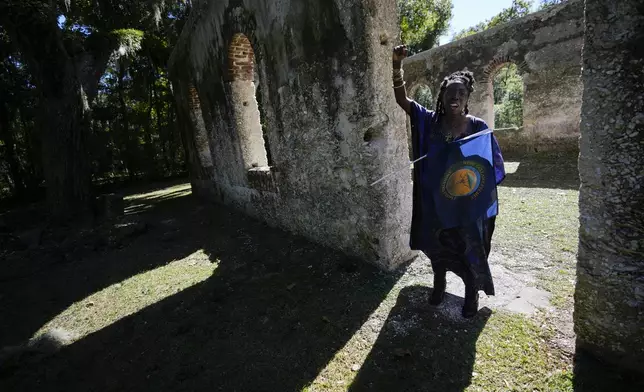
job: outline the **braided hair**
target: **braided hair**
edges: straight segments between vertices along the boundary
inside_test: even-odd
[[[474,90],[473,86],[475,81],[473,73],[469,71],[456,71],[448,76],[444,78],[444,79],[440,86],[440,92],[439,92],[436,104],[436,112],[438,116],[443,115],[445,112],[443,104],[443,97],[446,89],[449,82],[457,80],[461,81],[465,85],[470,95]],[[469,110],[466,103],[465,110],[466,116],[469,112]]]

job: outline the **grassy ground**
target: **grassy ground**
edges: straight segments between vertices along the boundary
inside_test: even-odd
[[[537,286],[552,293],[551,302],[560,309],[571,309],[574,289],[576,254],[578,238],[578,177],[576,169],[576,157],[570,156],[555,157],[543,155],[508,163],[508,178],[499,192],[502,208],[498,222],[496,236],[496,245],[503,256],[510,259],[516,258],[519,253],[524,257],[521,267],[531,271],[538,279]]]
[[[462,298],[449,294],[441,308],[429,307],[431,268],[423,258],[395,274],[385,274],[361,262],[268,227],[226,209],[199,205],[184,184],[172,184],[145,191],[138,190],[126,198],[128,216],[122,224],[125,234],[75,258],[66,257],[28,275],[0,271],[0,347],[18,345],[35,336],[60,340],[64,347],[55,353],[30,350],[0,360],[0,391],[58,390],[77,391],[97,390],[344,391],[642,391],[642,385],[589,359],[575,361],[550,343],[559,330],[558,319],[542,313],[530,317],[484,307],[472,321],[459,317]],[[500,192],[503,208],[495,238],[495,249],[507,270],[533,278],[536,284],[552,292],[558,314],[571,314],[577,222],[575,179],[546,158],[510,163],[508,180]],[[29,258],[26,250],[13,256]]]

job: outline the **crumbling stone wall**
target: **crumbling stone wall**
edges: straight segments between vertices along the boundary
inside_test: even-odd
[[[177,123],[181,132],[182,144],[185,151],[186,161],[190,171],[191,184],[196,194],[205,195],[211,195],[214,189],[212,186],[212,174],[214,170],[211,150],[210,147],[210,138],[206,131],[201,110],[201,103],[198,92],[193,84],[189,82],[185,83],[179,83],[173,82],[174,96],[183,98],[177,100]]]
[[[516,63],[524,82],[523,129],[519,131],[497,132],[496,135],[504,151],[517,150],[576,150],[578,145],[582,86],[580,79],[581,50],[583,42],[583,0],[571,0],[565,3],[462,39],[432,49],[411,57],[404,62],[405,77],[408,87],[412,89],[419,84],[427,84],[435,97],[442,79],[452,72],[465,69],[472,71],[477,79],[476,90],[470,98],[470,112],[482,118],[493,128],[494,124],[493,90],[492,83],[494,75],[506,63]]]
[[[575,298],[575,329],[578,340],[578,348],[589,350],[606,360],[611,360],[644,373],[644,195],[642,191],[644,175],[644,4],[639,0],[612,2],[597,0],[586,0],[586,31],[583,55],[583,96],[579,168],[581,181],[580,200],[580,237]]]
[[[195,191],[244,211],[267,222],[391,269],[413,256],[408,246],[411,215],[411,185],[408,175],[397,176],[370,188],[370,182],[408,162],[404,112],[396,106],[391,86],[391,49],[398,34],[395,2],[388,0],[302,0],[280,1],[248,0],[197,1],[172,57],[170,66],[184,134],[188,141],[187,154]],[[200,107],[190,106],[189,85],[195,85],[199,97]],[[256,156],[251,150],[262,147],[266,159],[248,159]],[[210,150],[211,165],[199,153]],[[251,47],[240,45],[241,35],[247,38]],[[235,84],[244,81],[244,94]],[[256,97],[248,93],[250,88],[256,90]],[[249,111],[257,111],[261,120],[254,115]],[[208,135],[205,143],[200,135]]]

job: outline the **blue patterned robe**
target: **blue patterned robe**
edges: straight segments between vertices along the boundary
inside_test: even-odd
[[[436,165],[436,160],[442,150],[446,148],[448,142],[439,130],[438,117],[434,111],[431,111],[412,101],[410,114],[412,129],[412,139],[414,159],[428,153],[428,157],[414,164],[413,209],[410,245],[412,249],[423,251],[430,258],[435,274],[447,270],[453,272],[462,278],[467,285],[473,285],[478,290],[482,290],[489,295],[494,295],[494,286],[488,263],[488,259],[495,222],[495,217],[489,218],[483,216],[474,222],[453,228],[442,228],[436,215],[431,188],[436,185],[430,183],[430,171],[441,165]],[[493,156],[496,185],[501,183],[505,177],[503,159],[497,141],[493,138]],[[468,115],[470,121],[467,132],[458,138],[464,137],[489,128],[482,119]]]

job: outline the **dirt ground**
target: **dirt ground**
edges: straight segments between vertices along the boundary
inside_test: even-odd
[[[127,190],[125,218],[108,225],[52,231],[37,229],[38,215],[33,209],[1,215],[15,235],[4,235],[0,266],[0,373],[0,391],[122,391],[126,390],[313,391],[644,391],[642,380],[617,371],[575,351],[572,324],[572,299],[577,232],[577,178],[574,160],[536,158],[508,162],[509,177],[500,191],[501,206],[491,260],[497,296],[482,299],[479,315],[470,321],[460,317],[463,289],[455,275],[450,277],[446,302],[435,309],[428,305],[432,279],[430,262],[422,256],[395,273],[385,273],[356,260],[251,219],[224,207],[200,203],[184,182],[172,182]]]

